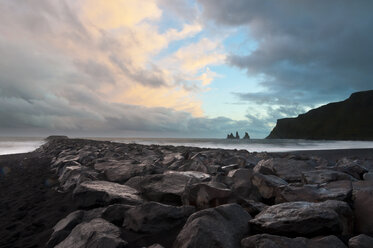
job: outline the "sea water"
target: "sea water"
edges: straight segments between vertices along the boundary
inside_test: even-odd
[[[154,144],[159,145],[188,146],[206,148],[237,149],[243,149],[252,152],[282,152],[306,150],[322,150],[345,149],[352,149],[373,148],[373,141],[335,141],[315,140],[273,139],[269,140],[263,139],[238,140],[216,139],[203,139],[181,138],[85,138],[90,139],[110,141],[122,143],[134,143],[148,145]],[[34,150],[40,146],[45,142],[44,137],[29,138],[23,137],[11,138],[13,137],[0,137],[0,155],[29,152]]]

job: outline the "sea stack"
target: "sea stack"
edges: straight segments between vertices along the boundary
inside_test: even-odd
[[[243,138],[244,139],[250,139],[250,137],[248,133],[246,131],[245,134]]]

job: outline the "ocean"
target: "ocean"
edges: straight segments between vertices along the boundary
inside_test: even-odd
[[[123,143],[135,143],[147,145],[153,144],[164,145],[185,146],[189,146],[207,148],[238,149],[248,150],[250,152],[282,152],[306,150],[321,150],[346,149],[373,148],[373,141],[336,141],[314,140],[271,140],[261,139],[239,140],[215,139],[200,139],[178,138],[86,138],[89,139],[111,141]],[[33,151],[45,142],[44,138],[38,137],[29,138],[25,137],[5,137],[0,137],[0,155],[22,153]]]

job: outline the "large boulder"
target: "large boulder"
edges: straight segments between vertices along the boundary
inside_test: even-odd
[[[205,209],[191,215],[188,219],[182,230],[177,237],[173,247],[176,248],[212,247],[236,248],[240,248],[240,240],[249,233],[249,226],[248,222],[252,217],[242,208],[236,204],[226,204],[215,208]]]
[[[349,248],[372,248],[373,246],[373,237],[368,236],[363,234],[360,234],[360,235],[353,237],[349,240],[348,245],[349,243]]]
[[[347,158],[343,158],[339,160],[338,160],[336,165],[336,169],[340,171],[344,172],[350,175],[359,180],[361,180],[364,173],[368,172],[360,162],[359,160],[352,160]]]
[[[187,185],[200,182],[201,180],[193,176],[185,174],[175,173],[169,174],[159,174],[133,178],[126,182],[126,185],[130,185],[140,191],[147,200],[159,202],[172,205],[181,205],[182,203],[181,197]]]
[[[229,200],[232,194],[231,190],[221,183],[212,182],[210,183],[202,183],[194,184],[187,186],[183,194],[182,199],[184,205],[190,205],[194,206],[198,209],[203,209],[211,207],[214,207],[228,203]]]
[[[291,202],[274,205],[269,207],[259,214],[254,219],[250,221],[252,228],[257,231],[278,235],[293,236],[312,236],[330,234],[341,234],[346,235],[352,233],[353,222],[352,224],[353,215],[351,210],[347,203],[338,201],[329,200],[321,203],[299,202]]]
[[[253,171],[249,169],[237,169],[229,172],[227,176],[231,181],[231,187],[232,191],[235,195],[243,198],[259,200],[259,194],[257,189],[252,183]]]
[[[335,236],[330,236],[313,239],[308,239],[303,237],[291,238],[286,237],[267,234],[257,234],[259,235],[254,235],[244,239],[241,242],[241,247],[244,248],[347,248],[342,241]]]
[[[351,181],[335,181],[327,184],[321,185],[307,185],[299,186],[285,185],[278,189],[276,196],[276,203],[288,202],[297,201],[320,202],[327,200],[333,200],[350,201],[352,194],[352,185]]]
[[[268,159],[262,160],[254,167],[254,171],[266,175],[274,175],[279,177],[290,183],[291,182],[300,182],[302,179],[302,172],[316,169],[315,168],[315,164],[306,160],[292,159],[286,158],[272,158]]]
[[[59,221],[53,228],[53,232],[48,242],[47,243],[46,247],[49,248],[55,247],[55,246],[66,238],[71,232],[74,227],[83,222],[88,222],[96,218],[100,218],[104,210],[103,208],[96,208],[98,209],[93,209],[88,211],[80,210],[75,211],[71,213],[64,218]]]
[[[373,186],[372,188],[368,188],[361,190],[355,191],[353,195],[353,206],[355,218],[355,230],[357,233],[361,233],[371,235],[373,236]]]
[[[60,183],[60,190],[64,191],[68,191],[73,190],[76,186],[77,185],[85,181],[97,180],[98,176],[98,173],[85,166],[80,166],[76,161],[77,165],[64,166],[61,170],[61,174],[58,179]]]
[[[195,208],[191,206],[183,206],[179,207],[167,205],[155,202],[149,202],[135,207],[127,211],[125,215],[123,226],[128,229],[136,232],[147,233],[155,233],[163,231],[170,230],[174,229],[174,228],[184,224],[189,216],[195,212]]]
[[[120,232],[119,228],[103,219],[97,218],[89,222],[80,224],[75,227],[67,238],[56,246],[56,248],[84,248],[88,247],[101,248],[122,248],[126,247],[127,243],[120,238]]]
[[[104,209],[101,216],[104,219],[116,225],[117,226],[121,226],[123,223],[125,216],[126,212],[130,209],[134,207],[135,206],[130,205],[120,204],[113,204]]]
[[[321,170],[319,170],[307,171],[302,173],[302,179],[303,183],[308,184],[320,184],[341,180],[346,180],[355,181],[356,179],[350,175],[343,172],[325,169]]]
[[[256,187],[261,197],[265,200],[269,201],[273,201],[277,195],[278,191],[280,187],[288,185],[288,183],[282,179],[276,176],[272,175],[265,175],[258,173],[254,173],[251,180],[252,180],[252,184]]]
[[[143,201],[139,194],[137,190],[128,186],[110,182],[104,181],[86,181],[77,186],[73,193],[74,198],[80,207],[88,208],[98,206],[103,206],[118,203],[134,205],[139,204]]]

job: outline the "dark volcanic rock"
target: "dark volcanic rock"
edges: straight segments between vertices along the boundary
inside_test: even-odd
[[[350,175],[343,172],[325,169],[321,170],[307,171],[302,173],[302,179],[303,183],[308,184],[320,184],[341,180],[348,180],[352,181],[356,180],[355,178]]]
[[[226,205],[222,205],[218,207],[202,210],[190,216],[176,240],[173,247],[177,248],[214,247],[235,248],[240,248],[240,240],[249,233],[249,226],[248,221],[252,218],[243,208],[236,204],[228,204]]]
[[[254,230],[274,234],[292,236],[313,236],[329,234],[351,234],[353,222],[352,224],[353,215],[350,207],[345,202],[329,200],[321,203],[299,202],[292,202],[275,205],[269,207],[259,214],[254,219],[250,221],[251,226]]]
[[[347,248],[342,241],[335,236],[330,236],[313,239],[309,239],[301,237],[293,238],[289,238],[285,237],[266,234],[259,234],[243,239],[241,242],[241,247],[244,248]]]
[[[195,208],[191,206],[185,206],[177,207],[163,204],[155,202],[149,202],[135,207],[127,211],[125,217],[123,225],[126,228],[132,230],[136,232],[147,233],[155,233],[170,230],[185,223],[187,219],[190,215],[194,213]]]
[[[190,205],[194,206],[198,209],[203,209],[211,207],[214,207],[228,203],[229,199],[232,195],[232,191],[223,184],[219,183],[200,183],[187,186],[183,194],[182,199],[184,205]]]
[[[371,235],[373,235],[373,187],[371,188],[365,189],[357,191],[353,193],[353,206],[355,218],[355,230],[357,233],[361,233]]]
[[[80,184],[74,191],[73,195],[79,206],[86,208],[97,206],[103,206],[116,203],[129,204],[133,205],[140,204],[143,200],[139,195],[138,191],[128,186],[110,182],[104,181],[87,181]]]
[[[373,246],[373,237],[368,236],[363,234],[356,236],[350,239],[349,242],[349,248],[372,248]]]
[[[172,205],[181,205],[182,202],[181,197],[187,185],[200,182],[201,180],[193,175],[181,173],[172,173],[168,174],[163,174],[151,175],[143,177],[133,178],[129,180],[126,184],[134,187],[142,193],[147,200],[159,202]]]
[[[330,200],[351,201],[352,191],[352,185],[351,181],[335,181],[327,184],[319,185],[314,185],[292,186],[288,185],[279,188],[276,192],[276,203],[296,201],[321,202],[326,200]]]
[[[78,225],[73,229],[68,237],[63,241],[55,247],[58,248],[83,248],[87,247],[104,248],[122,248],[126,247],[127,243],[120,238],[120,232],[119,228],[110,223],[103,219],[97,218],[87,223],[83,223]]]
[[[315,169],[315,166],[312,161],[302,160],[297,159],[279,158],[270,158],[272,159],[262,160],[254,167],[254,171],[266,175],[274,175],[279,177],[283,179],[288,182],[300,182],[302,179],[302,173]]]
[[[337,140],[373,140],[373,90],[367,91],[354,93],[346,100],[341,102],[331,103],[312,110],[295,118],[287,118],[277,120],[277,124],[270,134],[267,138],[272,139],[304,139]]]
[[[280,188],[280,187],[288,185],[288,183],[282,179],[273,175],[263,175],[259,173],[255,173],[252,177],[252,183],[257,189],[261,197],[265,200],[270,201],[274,200],[277,195]]]

